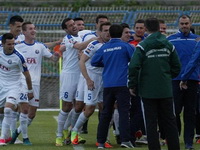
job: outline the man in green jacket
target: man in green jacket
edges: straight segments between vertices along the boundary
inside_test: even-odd
[[[150,18],[145,20],[145,26],[149,34],[149,35],[145,40],[138,44],[135,51],[130,63],[129,68],[129,81],[128,86],[132,95],[135,95],[135,89],[138,84],[139,94],[142,98],[144,106],[144,110],[146,121],[147,134],[148,144],[149,150],[161,150],[159,140],[159,135],[157,129],[158,117],[163,125],[166,134],[166,138],[168,145],[168,150],[180,150],[178,134],[177,126],[173,108],[172,79],[178,75],[180,71],[180,62],[174,47],[166,38],[166,37],[159,32],[159,21],[155,18]]]

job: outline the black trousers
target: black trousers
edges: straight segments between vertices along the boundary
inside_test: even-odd
[[[180,81],[178,79],[177,81],[173,81],[173,93],[174,97],[175,109],[177,124],[179,132],[180,135],[181,131],[181,122],[180,115],[183,110],[184,133],[184,142],[186,147],[192,147],[193,143],[195,127],[195,123],[196,119],[195,120],[196,108],[197,97],[198,87],[198,81],[190,80],[187,81],[187,83],[188,89],[184,90],[180,90],[179,85]]]
[[[198,87],[197,100],[197,102],[196,105],[197,103],[196,108],[196,134],[199,135],[200,135],[200,83]]]
[[[179,139],[178,135],[178,131],[176,123],[176,119],[175,117],[173,104],[173,100],[174,99],[170,98],[152,99],[142,98],[143,103],[146,122],[146,129],[148,142],[148,146],[149,150],[161,150],[159,139],[158,126],[158,116],[163,126],[165,133],[167,142],[168,150],[180,150]]]
[[[141,130],[144,136],[145,134],[146,136],[146,132],[144,124],[143,111],[142,113],[141,98],[138,96],[134,97],[133,95],[131,98],[131,102],[130,117],[130,122],[131,138],[132,142],[135,142],[136,139],[135,134],[138,130]]]
[[[117,101],[117,103],[119,114],[119,126],[120,136],[121,142],[126,142],[130,141],[130,112],[129,114],[130,108],[130,94],[128,88],[124,86],[125,87],[118,87],[104,88],[103,99],[103,109],[100,115],[100,121],[98,125],[97,138],[98,143],[105,143],[107,137],[109,125],[112,117],[115,101]]]

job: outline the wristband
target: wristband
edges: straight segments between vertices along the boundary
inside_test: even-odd
[[[33,89],[29,90],[28,89],[28,93],[33,93]]]

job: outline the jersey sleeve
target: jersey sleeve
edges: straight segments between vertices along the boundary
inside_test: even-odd
[[[95,42],[93,41],[89,43],[87,47],[84,51],[84,54],[88,56],[88,57],[92,57],[94,55],[95,51]]]
[[[21,72],[25,72],[28,71],[28,68],[26,64],[25,58],[22,54],[21,55],[18,51],[17,54],[19,57],[18,65],[20,69]]]
[[[42,52],[44,57],[50,58],[52,55],[52,54],[48,48],[43,44],[41,45],[42,47]]]
[[[66,49],[70,49],[73,48],[74,44],[78,43],[77,42],[71,35],[67,35],[63,40],[63,42],[66,47]]]

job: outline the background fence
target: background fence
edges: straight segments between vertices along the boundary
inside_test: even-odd
[[[9,20],[11,16],[15,15],[19,15],[23,17],[25,21],[31,21],[36,25],[38,33],[37,34],[37,41],[48,42],[54,41],[64,37],[65,33],[61,28],[60,25],[63,19],[69,17],[73,18],[77,17],[81,17],[84,19],[86,28],[87,29],[95,30],[95,19],[98,14],[103,14],[108,16],[110,22],[115,23],[121,23],[123,22],[129,24],[132,29],[134,22],[138,19],[145,19],[149,17],[155,17],[159,19],[164,19],[168,27],[167,31],[170,34],[176,32],[178,29],[178,19],[181,14],[185,14],[190,15],[192,20],[193,24],[192,24],[197,34],[200,34],[200,6],[192,7],[155,7],[151,6],[147,7],[141,7],[89,7],[81,8],[75,12],[72,11],[72,8],[68,7],[64,8],[65,7],[14,7],[10,8],[6,7],[0,7],[0,34],[2,34],[9,31]],[[42,69],[41,92],[40,103],[42,108],[48,108],[52,107],[57,108],[59,107],[59,99],[58,95],[59,87],[59,67],[58,63],[53,63],[47,59],[43,59]]]

